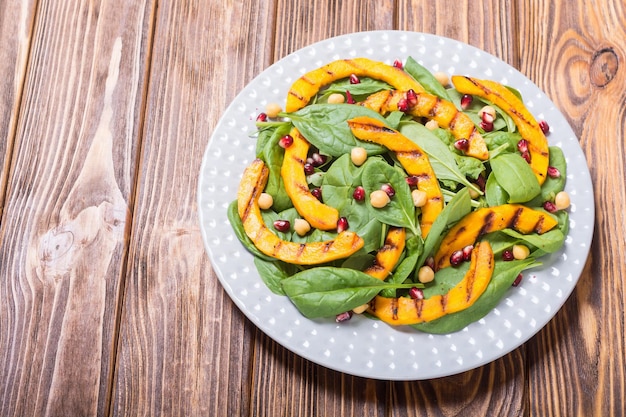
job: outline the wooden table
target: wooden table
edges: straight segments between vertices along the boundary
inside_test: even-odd
[[[0,416],[174,415],[189,416],[313,416],[597,416],[624,415],[626,391],[625,293],[626,221],[625,127],[626,123],[626,7],[622,0],[480,1],[368,0],[364,1],[144,0],[0,0],[0,167]],[[201,157],[219,117],[241,88],[272,63],[303,46],[334,35],[374,29],[397,29],[428,32],[464,41],[492,53],[519,70],[541,87],[569,120],[588,159],[596,195],[595,233],[591,253],[574,293],[550,323],[527,343],[497,361],[463,374],[421,382],[387,382],[348,376],[308,362],[272,341],[245,318],[222,289],[205,254],[198,224],[196,192]]]

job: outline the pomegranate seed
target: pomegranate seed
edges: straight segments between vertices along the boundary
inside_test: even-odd
[[[523,276],[520,272],[512,284],[512,286],[516,287],[521,283]]]
[[[357,186],[354,191],[353,194],[353,198],[357,201],[364,201],[365,197],[365,189],[361,186]]]
[[[484,120],[482,122],[481,120],[480,126],[485,132],[489,132],[493,131],[494,127],[493,122],[489,122]]]
[[[425,298],[424,297],[423,290],[419,288],[415,287],[412,287],[409,291],[409,296],[413,299],[417,300],[421,300]]]
[[[515,258],[514,257],[512,250],[508,249],[507,249],[502,252],[502,260],[505,261],[511,261]]]
[[[322,165],[326,162],[327,158],[326,156],[316,152],[311,155],[312,162],[315,167],[318,167]]]
[[[434,270],[435,268],[435,266],[434,257],[430,256],[426,259],[425,264],[425,265],[430,267],[430,268]]]
[[[521,153],[522,158],[528,163],[531,163],[531,157],[529,151],[525,151]]]
[[[475,183],[479,188],[480,190],[484,192],[485,190],[486,183],[486,179],[484,175],[482,175],[482,174],[478,176]]]
[[[304,164],[304,171],[305,175],[312,175],[315,171],[313,164],[307,162],[307,163]]]
[[[409,104],[407,99],[405,98],[401,98],[398,102],[397,104],[398,108],[399,111],[406,112],[409,110]]]
[[[322,193],[321,188],[315,188],[311,190],[311,194],[315,197],[320,201],[322,201]]]
[[[450,262],[452,266],[457,266],[461,264],[464,260],[464,255],[462,250],[457,250],[452,253],[450,257]]]
[[[418,97],[416,93],[413,89],[409,89],[406,94],[406,97],[408,105],[411,108],[417,105],[418,99]]]
[[[525,139],[520,139],[522,140],[518,141],[517,146],[518,151],[522,153],[527,152],[528,152],[528,141]]]
[[[273,225],[275,229],[281,232],[285,232],[289,231],[290,227],[290,222],[286,220],[278,220],[274,221]]]
[[[559,170],[558,169],[558,168],[551,166],[550,165],[547,169],[547,173],[549,177],[554,178],[559,178],[561,175]]]
[[[396,59],[393,64],[394,67],[399,69],[403,69],[403,64],[401,60],[400,59]]]
[[[341,313],[336,316],[336,322],[339,323],[347,321],[351,319],[352,315],[352,311],[346,311],[348,312]]]
[[[539,122],[539,126],[544,134],[544,135],[549,133],[550,128],[548,123],[544,120],[542,120]]]
[[[360,80],[357,75],[353,74],[351,74],[349,78],[350,84],[359,84],[360,82]]]
[[[349,224],[347,218],[345,217],[341,217],[338,219],[337,226],[337,232],[340,233],[348,229],[349,228]]]
[[[545,210],[551,213],[555,213],[558,210],[556,206],[553,202],[549,201],[545,201],[547,202],[544,202],[543,207]]]
[[[279,146],[281,146],[283,148],[287,148],[293,144],[293,137],[290,135],[285,135],[279,139]]]
[[[456,141],[455,140],[454,147],[458,150],[463,151],[467,151],[469,148],[469,141],[466,139],[460,139]]]
[[[486,111],[484,111],[481,115],[482,121],[486,123],[490,123],[493,124],[494,120],[495,119],[493,115]]]
[[[462,251],[463,255],[463,259],[464,261],[468,261],[471,259],[471,255],[474,248],[473,245],[466,245],[468,246],[464,247]]]
[[[259,122],[266,122],[268,118],[268,117],[266,113],[261,113],[257,116],[256,121]]]
[[[461,99],[461,107],[464,111],[465,110],[472,104],[473,100],[473,96],[468,94],[464,94]]]
[[[419,179],[419,177],[414,175],[406,178],[406,181],[409,186],[417,186]]]
[[[389,184],[383,184],[381,187],[381,188],[391,199],[395,194],[395,189]]]
[[[349,104],[355,104],[356,102],[349,91],[347,89],[346,92],[346,103]]]

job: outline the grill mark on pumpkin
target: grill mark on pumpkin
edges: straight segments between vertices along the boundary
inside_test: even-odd
[[[523,210],[522,208],[518,208],[515,212],[511,219],[507,225],[507,227],[515,229],[520,219],[523,212]]]
[[[461,114],[462,113],[457,111],[455,115],[453,117],[449,124],[449,128],[452,132],[453,131],[455,130],[455,126],[460,117]]]
[[[495,217],[495,212],[490,210],[483,220],[483,225],[480,229],[477,236],[479,238],[490,231],[492,229],[494,217]]]
[[[392,298],[391,301],[391,306],[392,316],[393,320],[398,320],[398,298]]]
[[[399,157],[403,157],[409,159],[417,160],[423,156],[423,154],[417,150],[413,150],[409,151],[397,151],[396,154]],[[427,174],[421,174],[419,175],[414,175],[421,178],[419,179],[430,179],[430,176]]]
[[[538,220],[534,227],[534,231],[539,234],[543,233],[543,223],[544,225],[545,216],[541,216]]]
[[[442,102],[441,98],[438,97],[437,96],[434,104],[430,110],[428,115],[430,118],[434,118],[438,114],[439,110],[439,108]]]
[[[306,248],[306,244],[302,243],[301,243],[298,248],[296,257],[298,258],[302,257],[301,256],[304,252]]]

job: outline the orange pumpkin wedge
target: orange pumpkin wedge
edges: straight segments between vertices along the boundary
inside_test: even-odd
[[[259,197],[265,187],[269,174],[269,170],[261,159],[255,159],[244,171],[238,190],[237,200],[239,217],[242,221],[243,227],[247,235],[258,249],[265,254],[289,263],[303,265],[312,265],[325,263],[350,256],[364,246],[364,240],[352,231],[344,231],[339,233],[335,239],[321,242],[296,243],[283,240],[271,231],[264,223],[258,203]]]
[[[322,87],[335,81],[355,75],[359,78],[363,76],[384,81],[396,89],[401,90],[407,90],[412,89],[417,92],[424,91],[423,87],[411,76],[399,68],[366,58],[339,59],[305,74],[293,83],[288,93],[285,108],[286,112],[294,112],[307,105],[312,97],[319,92]]]
[[[459,93],[475,95],[481,97],[490,101],[499,107],[511,117],[515,123],[523,139],[527,139],[530,156],[530,166],[538,180],[540,185],[544,183],[546,176],[549,163],[549,153],[548,142],[539,124],[528,110],[524,104],[513,92],[503,85],[494,81],[478,79],[466,76],[452,76],[452,82]]]
[[[426,299],[418,300],[407,297],[387,298],[378,295],[371,301],[367,311],[387,323],[393,325],[409,325],[432,321],[446,315],[461,311],[473,305],[484,292],[492,277],[495,264],[493,252],[488,242],[479,242],[472,251],[469,270],[460,282],[446,294],[433,296]]]
[[[378,250],[373,264],[364,270],[365,273],[373,277],[383,280],[388,277],[400,258],[405,246],[406,233],[404,228],[398,227],[391,227],[388,232],[383,246]]]
[[[281,174],[286,192],[298,212],[312,227],[323,230],[331,230],[336,229],[339,216],[338,210],[333,207],[324,204],[312,194],[309,188],[304,171],[304,166],[309,148],[309,143],[299,132],[295,127],[289,132],[293,139],[293,143],[286,148],[281,169]]]
[[[488,233],[510,228],[524,234],[535,233],[542,234],[554,228],[558,223],[556,219],[547,213],[516,204],[507,204],[499,206],[482,208],[468,214],[452,227],[444,237],[434,258],[436,270],[450,266],[450,257],[455,251],[460,250],[468,245],[472,245],[482,236]]]
[[[458,110],[453,103],[426,92],[415,92],[416,103],[405,112],[419,119],[423,117],[437,121],[439,126],[448,130],[457,140],[464,139],[468,140],[468,148],[464,154],[486,161],[490,156],[484,139],[470,118],[464,113]],[[407,91],[385,90],[373,94],[360,104],[382,114],[399,110],[399,102],[407,98]]]
[[[394,152],[398,159],[409,175],[418,176],[417,188],[427,194],[427,203],[421,208],[422,212],[420,220],[420,225],[423,238],[427,236],[432,224],[443,209],[444,203],[443,196],[439,184],[426,153],[415,143],[397,131],[386,126],[381,121],[368,117],[358,117],[347,121],[353,133],[358,139],[379,144]]]

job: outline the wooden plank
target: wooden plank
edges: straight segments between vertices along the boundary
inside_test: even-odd
[[[0,76],[3,98],[0,103],[0,216],[4,205],[5,191],[10,165],[12,149],[17,122],[28,56],[30,48],[33,23],[35,14],[36,0],[22,0],[9,2],[0,2],[0,42],[3,46],[0,50]]]
[[[530,414],[546,416],[597,416],[624,415],[624,399],[626,395],[626,360],[624,354],[626,335],[623,313],[626,305],[624,275],[626,271],[624,256],[626,249],[626,215],[624,209],[626,202],[626,151],[623,139],[626,125],[626,72],[624,48],[626,12],[623,0],[590,3],[581,1],[561,1],[548,5],[535,2],[520,2],[519,23],[528,28],[521,40],[523,69],[549,96],[570,122],[588,159],[597,162],[590,167],[596,199],[595,233],[589,260],[573,294],[555,318],[527,346],[529,364],[538,366],[529,366],[529,382]],[[572,172],[567,181],[576,181],[576,173]],[[541,26],[536,22],[552,22]]]
[[[201,160],[211,134],[224,109],[251,79],[270,63],[274,8],[273,2],[220,2],[209,1],[160,1],[157,12],[142,153],[128,270],[128,277],[122,318],[112,414],[121,416],[134,415],[247,415],[250,408],[251,372],[250,359],[253,355],[255,330],[227,296],[212,270],[204,249],[198,224],[196,189]]]
[[[145,83],[144,71],[152,6],[147,2],[42,2],[37,9],[27,75],[17,129],[14,156],[0,236],[0,361],[0,415],[105,415],[108,408],[120,290],[122,286],[130,220],[129,208],[135,177],[138,136]]]

